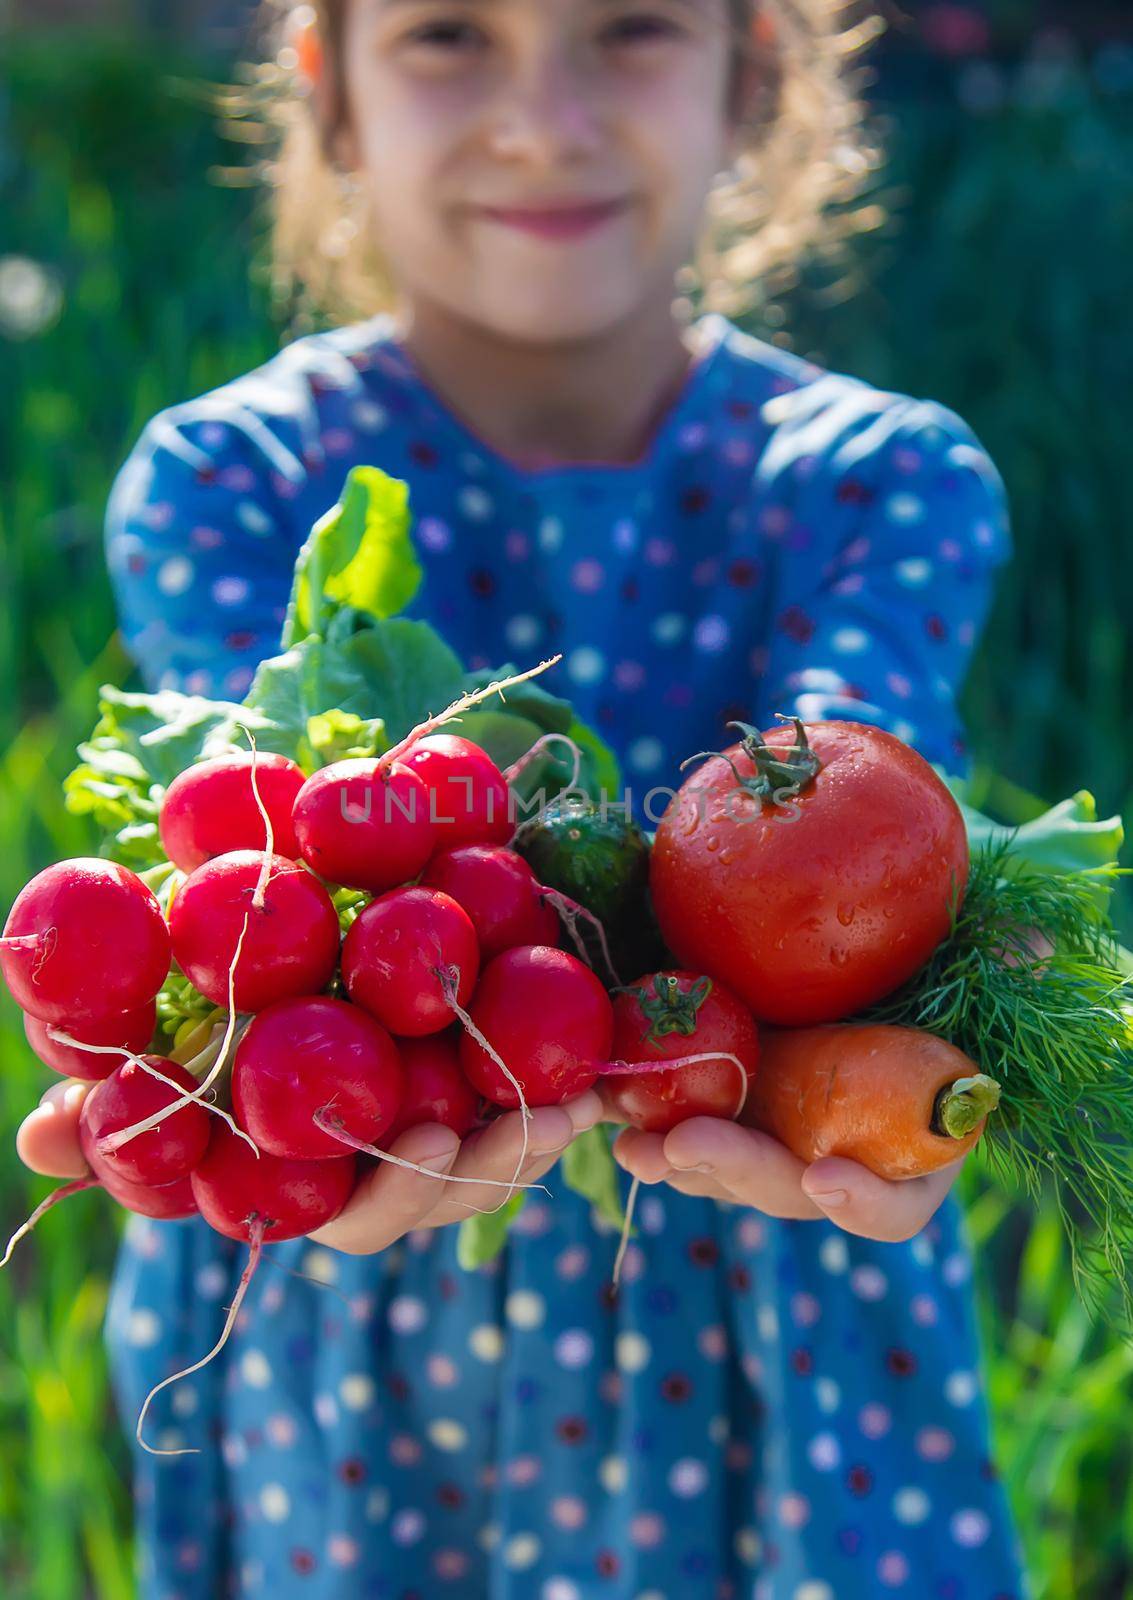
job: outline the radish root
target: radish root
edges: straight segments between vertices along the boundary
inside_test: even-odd
[[[131,1063],[175,1091],[179,1098],[176,1106],[163,1109],[163,1117],[187,1102],[182,1087],[144,1059],[122,1046],[100,1046],[83,1043],[53,1026],[48,1026],[47,1033],[52,1040],[90,1053],[123,1056]],[[96,1148],[100,1155],[111,1155],[136,1135],[133,1129],[120,1130],[126,1137],[117,1133],[105,1135],[97,1141]],[[206,1099],[201,1102],[205,1109],[221,1117],[236,1134],[240,1132],[230,1113]]]
[[[257,778],[257,759],[258,753],[254,735],[249,728],[243,727],[251,747],[252,759],[250,773],[250,778],[254,799],[265,827],[266,842],[261,870],[253,896],[252,905],[255,910],[261,911],[264,907],[267,884],[269,880],[272,860],[274,852],[274,833],[271,819],[266,809],[259,790]],[[230,971],[230,1001],[232,974]]]
[[[478,690],[469,692],[459,697],[440,713],[429,717],[417,725],[400,741],[378,759],[379,771],[384,772],[419,740],[444,723],[458,717],[459,712],[470,707],[494,693],[499,692],[503,700],[503,689],[527,680],[541,673],[562,659],[561,653],[543,661],[528,671],[495,681]]]
[[[620,1276],[625,1255],[627,1250],[640,1183],[639,1177],[634,1176],[629,1191],[619,1244],[612,1272],[612,1283],[615,1289],[619,1286]]]
[[[540,886],[541,897],[552,905],[561,917],[583,960],[590,966],[590,959],[583,940],[577,928],[579,918],[589,923],[596,932],[605,966],[614,986],[622,987],[621,979],[612,961],[604,926],[599,918],[575,900],[561,892],[544,886]]]
[[[387,1152],[374,1145],[359,1140],[347,1132],[339,1120],[330,1118],[328,1113],[333,1100],[314,1114],[313,1121],[322,1131],[358,1151],[426,1176],[438,1178],[442,1181],[504,1188],[512,1191],[517,1187],[524,1189],[542,1189],[544,1193],[551,1193],[540,1183],[517,1185],[514,1180],[510,1183],[484,1178],[472,1178],[441,1173]]]
[[[565,734],[550,731],[540,736],[530,748],[504,771],[502,775],[509,785],[534,759],[540,751],[554,741],[561,741],[569,747],[572,757],[572,774],[570,782],[566,787],[568,791],[574,789],[578,783],[581,771],[581,750],[575,741]]]
[[[10,1238],[3,1257],[0,1261],[0,1269],[6,1266],[17,1243],[30,1232],[45,1213],[63,1199],[88,1188],[98,1186],[98,1180],[93,1174],[64,1185],[52,1192],[32,1213]]]
[[[522,1142],[520,1156],[509,1187],[512,1192],[518,1187],[518,1177],[526,1163],[529,1144],[528,1124],[532,1114],[521,1085],[499,1054],[475,1024],[468,1012],[461,1007],[457,999],[458,970],[450,967],[432,969],[440,981],[446,1000],[466,1029],[500,1069],[516,1092],[522,1117]]]
[[[225,1067],[235,1030],[237,1014],[235,1009],[234,992],[235,976],[251,914],[250,910],[245,915],[228,976],[228,994],[229,1002],[227,1022],[219,1053],[212,1068],[195,1091],[185,1093],[171,1105],[133,1125],[106,1137],[106,1150],[102,1151],[102,1140],[99,1147],[101,1153],[111,1153],[136,1135],[158,1126],[170,1115],[184,1106],[194,1103],[204,1103],[207,1109],[218,1109],[205,1099],[206,1094]],[[233,1131],[250,1146],[258,1159],[261,1153],[253,1139],[234,1122],[229,1119]]]
[[[265,1228],[265,1220],[257,1217],[249,1223],[250,1243],[249,1257],[243,1272],[220,1338],[211,1351],[195,1364],[162,1380],[148,1394],[140,1412],[136,1428],[136,1440],[151,1455],[174,1456],[201,1452],[195,1447],[167,1450],[150,1447],[142,1436],[143,1425],[151,1402],[161,1390],[207,1365],[226,1344],[262,1253]]]

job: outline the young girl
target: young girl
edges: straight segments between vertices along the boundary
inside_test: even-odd
[[[278,67],[292,91],[276,178],[278,254],[316,296],[355,308],[333,331],[298,338],[256,371],[154,417],[121,472],[108,509],[108,552],[126,638],[148,685],[240,699],[256,663],[276,649],[296,550],[357,463],[373,463],[408,483],[424,583],[411,612],[433,621],[470,666],[564,656],[540,681],[567,695],[615,748],[634,792],[677,783],[685,755],[730,742],[729,717],[770,726],[777,711],[882,724],[953,773],[967,768],[955,698],[1010,544],[1002,483],[968,426],[948,409],[828,372],[741,331],[719,310],[691,319],[673,289],[694,258],[718,294],[770,268],[866,162],[857,102],[840,76],[851,43],[811,0],[323,0],[291,36]],[[499,1196],[384,1166],[330,1227],[273,1249],[253,1286],[236,1332],[220,1359],[159,1395],[148,1422],[155,1445],[201,1453],[135,1459],[142,1595],[147,1600],[212,1600],[231,1595],[527,1600],[867,1600],[891,1590],[926,1600],[1017,1600],[1025,1591],[1017,1540],[990,1451],[967,1244],[949,1170],[892,1184],[841,1158],[804,1165],[761,1134],[698,1119],[662,1137],[624,1133],[617,1156],[648,1185],[618,1295],[608,1293],[616,1240],[551,1173],[552,1200],[531,1198],[497,1264],[470,1274],[457,1265],[455,1221]],[[118,1399],[130,1432],[149,1387],[211,1348],[246,1254],[203,1224],[131,1220],[119,1261],[108,1324]],[[397,1152],[442,1172],[506,1181],[519,1149],[518,1113],[463,1142],[437,1126],[404,1135]],[[21,1130],[21,1154],[38,1170],[73,1171],[77,1088],[59,1088]],[[535,1114],[526,1182],[546,1173],[573,1136],[603,1114],[593,1093]]]

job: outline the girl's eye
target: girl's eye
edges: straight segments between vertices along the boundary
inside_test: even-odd
[[[466,22],[452,20],[425,24],[406,35],[408,44],[449,51],[474,48],[483,40],[478,30]],[[639,14],[621,18],[604,31],[616,43],[646,42],[675,35],[679,31],[668,19],[655,15]]]
[[[469,24],[457,21],[446,21],[425,25],[407,34],[407,42],[412,45],[417,44],[445,49],[454,46],[458,49],[463,45],[467,47],[470,37],[473,43],[477,42],[479,37],[476,29]]]
[[[666,19],[659,16],[641,14],[622,18],[607,30],[607,34],[615,36],[617,42],[651,41],[655,39],[674,36],[678,31],[674,25]]]

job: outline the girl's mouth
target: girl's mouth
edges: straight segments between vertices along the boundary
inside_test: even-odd
[[[481,215],[487,220],[545,238],[559,239],[576,237],[593,231],[624,211],[629,203],[625,199],[611,202],[561,209],[541,211],[534,209],[514,210],[488,207],[482,208]]]

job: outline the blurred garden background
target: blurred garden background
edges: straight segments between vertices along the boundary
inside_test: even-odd
[[[848,278],[810,277],[750,321],[751,330],[880,385],[942,400],[971,422],[999,465],[1010,492],[1016,551],[963,699],[986,807],[1012,823],[1030,815],[1028,794],[1058,801],[1088,783],[1104,816],[1118,811],[1133,826],[1133,314],[1133,14],[1126,3],[932,2],[887,7],[888,35],[874,55],[870,94],[885,120],[891,155],[879,196],[891,220],[861,240]],[[160,407],[200,393],[262,361],[293,333],[274,316],[264,274],[265,226],[254,188],[232,172],[250,159],[219,130],[199,87],[229,77],[248,46],[249,5],[228,0],[0,0],[0,914],[30,875],[54,858],[92,850],[86,823],[63,812],[59,784],[93,718],[97,685],[128,680],[129,664],[117,641],[100,537],[109,482],[146,420]],[[998,1458],[1020,1526],[1037,1600],[1114,1600],[1133,1593],[1133,1354],[1090,1325],[1074,1296],[1054,1204],[1036,1218],[969,1160],[961,1180],[974,1246]],[[100,1337],[119,1214],[98,1194],[80,1196],[23,1247],[0,1282],[0,1592],[11,1600],[127,1600],[133,1592],[127,1450],[110,1408]],[[52,1186],[20,1170],[11,1145],[16,1124],[46,1086],[7,996],[0,996],[0,1219],[4,1236]],[[1133,893],[1123,890],[1117,912],[1126,940],[1133,938]]]

